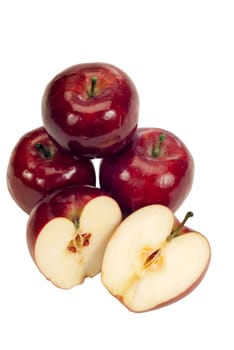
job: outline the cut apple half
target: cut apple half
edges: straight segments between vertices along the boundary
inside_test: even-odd
[[[184,223],[190,215],[186,216],[181,225],[175,217],[172,211],[167,207],[160,205],[150,205],[137,210],[126,218],[118,227],[108,243],[103,260],[101,278],[104,285],[109,291],[113,295],[119,299],[129,310],[137,312],[145,311],[163,306],[179,299],[195,288],[204,276],[209,264],[211,252],[208,240],[201,233],[190,231],[185,234]]]
[[[47,222],[38,233],[34,249],[34,259],[37,266],[44,276],[59,288],[68,289],[83,282],[86,276],[92,277],[100,272],[102,263],[103,256],[108,240],[122,219],[121,212],[117,202],[108,196],[102,195],[92,199],[86,204],[81,212],[80,217],[72,221],[66,217],[56,217]]]

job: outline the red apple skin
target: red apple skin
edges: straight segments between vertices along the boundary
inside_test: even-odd
[[[27,133],[21,137],[13,149],[9,161],[7,171],[7,186],[12,197],[21,209],[29,213],[38,201],[46,194],[55,189],[75,184],[81,184],[96,185],[96,177],[93,163],[88,159],[76,158],[67,152],[63,150],[60,146],[56,144],[42,126]],[[49,153],[45,155],[38,149],[38,145],[43,146]]]
[[[80,155],[91,158],[100,158],[111,155],[118,152],[130,143],[136,130],[138,121],[139,99],[137,90],[133,82],[127,74],[118,68],[110,64],[95,62],[75,65],[66,69],[57,75],[50,81],[45,90],[42,99],[42,116],[44,125],[49,134],[64,148],[76,155]],[[93,96],[90,96],[92,82],[91,81],[93,77],[97,78]]]
[[[30,214],[28,219],[26,232],[27,236],[27,242],[30,254],[34,261],[34,249],[37,238],[41,231],[44,226],[50,221],[55,218],[60,217],[64,217],[70,220],[75,224],[77,220],[79,220],[80,215],[84,207],[90,200],[94,198],[102,195],[106,195],[102,190],[96,187],[87,185],[76,185],[65,188],[56,190],[45,196],[37,204],[32,210]]]
[[[191,189],[194,176],[194,163],[193,158],[187,147],[177,136],[166,130],[155,128],[138,128],[132,143],[124,150],[115,156],[106,158],[101,161],[99,175],[100,187],[117,200],[122,210],[126,215],[144,206],[152,204],[161,204],[167,206],[174,212],[177,210],[186,198]],[[152,151],[157,144],[161,134],[166,136],[161,145],[160,153],[156,157],[152,155]]]

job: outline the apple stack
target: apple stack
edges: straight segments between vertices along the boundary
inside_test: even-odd
[[[139,98],[136,87],[128,75],[119,68],[107,63],[78,64],[66,69],[54,77],[46,86],[42,99],[42,126],[28,132],[19,139],[10,156],[7,172],[7,183],[10,194],[20,208],[29,215],[26,229],[29,252],[40,272],[57,287],[68,289],[83,283],[86,277],[92,277],[100,273],[103,285],[131,311],[140,312],[160,307],[179,299],[195,288],[205,275],[210,261],[211,251],[207,238],[199,232],[189,229],[185,224],[192,213],[188,212],[180,223],[174,213],[181,205],[191,190],[194,174],[194,164],[193,157],[184,143],[174,133],[154,127],[138,128]],[[100,160],[96,169],[93,163],[95,157]],[[97,186],[97,175],[100,182]]]

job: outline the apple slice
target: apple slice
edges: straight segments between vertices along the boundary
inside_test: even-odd
[[[114,230],[120,222],[122,218],[120,209],[116,201],[110,197],[106,195],[99,189],[89,186],[77,186],[58,191],[44,198],[31,213],[29,219],[27,229],[27,236],[29,249],[34,260],[41,273],[56,286],[64,289],[68,289],[83,282],[86,276],[92,277],[99,273],[101,269],[103,254],[108,241]]]
[[[185,221],[193,214],[189,212],[180,225],[171,210],[167,207],[160,205],[149,205],[136,211],[123,220],[114,233],[107,245],[103,260],[101,278],[104,285],[109,291],[113,295],[119,299],[129,310],[136,312],[141,312],[160,307],[175,301],[184,296],[195,288],[204,276],[209,264],[211,252],[208,240],[201,234],[190,230],[184,227]]]

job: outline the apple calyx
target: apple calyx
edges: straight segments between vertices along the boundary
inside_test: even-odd
[[[95,96],[95,89],[97,82],[97,77],[95,76],[94,75],[91,79],[91,86],[90,90],[88,94],[89,98],[91,98]]]
[[[151,156],[155,158],[157,158],[160,154],[163,142],[165,140],[166,136],[164,133],[161,133],[159,136],[158,140],[156,144],[151,153]]]
[[[45,147],[44,145],[40,143],[37,143],[36,142],[35,147],[39,153],[42,157],[42,158],[47,159],[53,158],[52,157],[52,153],[50,148],[49,147]]]
[[[169,242],[174,238],[182,234],[182,230],[181,230],[184,226],[188,219],[193,216],[193,214],[190,210],[189,212],[187,212],[182,222],[180,223],[175,227],[167,238],[168,243]]]

